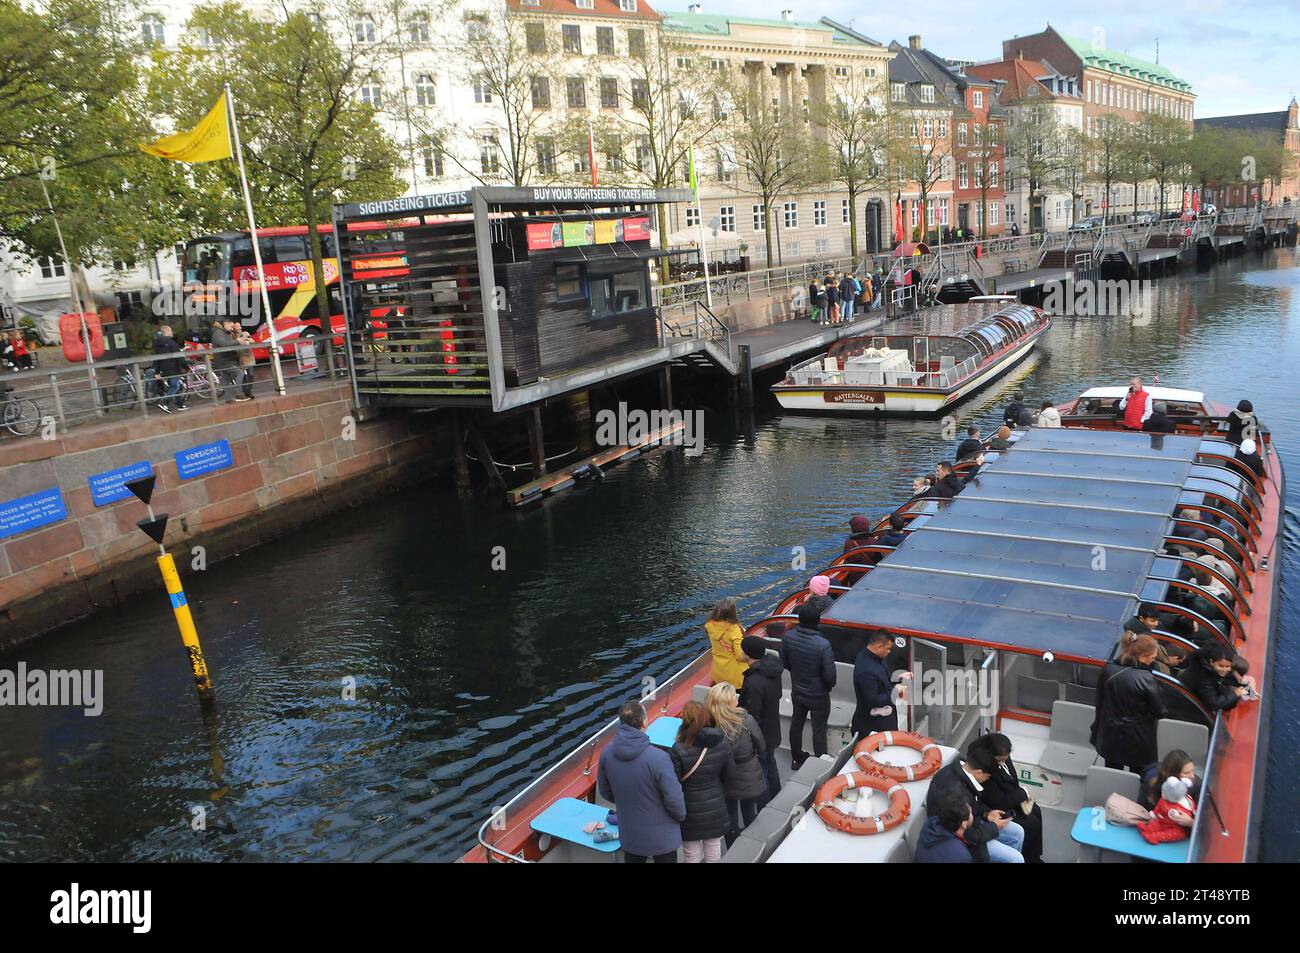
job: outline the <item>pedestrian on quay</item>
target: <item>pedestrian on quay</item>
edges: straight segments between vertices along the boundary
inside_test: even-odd
[[[181,356],[182,350],[179,344],[175,341],[172,326],[163,322],[156,331],[153,340],[153,351],[158,357],[153,366],[154,371],[161,379],[163,386],[163,392],[156,405],[160,411],[169,414],[173,411],[172,402],[175,401],[175,410],[187,410],[184,388],[184,379],[187,372],[186,360]]]
[[[838,324],[840,317],[840,296],[837,283],[833,275],[827,274],[824,279],[824,289],[827,305],[827,319],[830,324]]]
[[[768,790],[768,782],[763,760],[766,750],[766,743],[761,728],[752,714],[740,707],[736,690],[730,684],[720,683],[710,689],[706,704],[710,720],[726,737],[733,751],[734,768],[724,790],[731,827],[727,835],[730,844],[757,816],[759,801]]]
[[[842,303],[841,315],[844,321],[850,322],[854,321],[856,299],[860,289],[854,277],[847,273],[841,273],[840,281],[838,288]]]
[[[825,292],[822,284],[814,278],[809,284],[809,303],[811,320],[818,323],[824,323],[826,300]]]
[[[786,632],[781,642],[780,651],[783,666],[790,672],[792,712],[789,729],[789,745],[791,753],[792,770],[797,771],[807,757],[803,747],[803,730],[806,721],[811,714],[813,754],[819,757],[827,753],[827,730],[830,712],[830,693],[836,682],[835,660],[830,644],[819,632],[821,613],[817,605],[806,602],[798,609],[798,625]]]
[[[231,321],[231,330],[238,344],[247,348],[239,353],[239,364],[242,375],[243,393],[249,399],[254,399],[253,388],[255,377],[256,358],[253,352],[254,341],[250,333],[236,321]]]
[[[733,751],[723,732],[711,723],[705,705],[691,700],[682,709],[680,727],[670,753],[684,794],[685,818],[680,827],[684,863],[716,863],[721,859],[723,838],[730,826],[725,794],[735,769]]]
[[[645,708],[638,701],[628,701],[621,708],[614,738],[601,754],[598,767],[597,784],[600,795],[615,805],[621,846],[627,863],[677,863],[677,849],[682,845],[682,825],[687,819],[686,801],[672,758],[668,752],[652,744],[644,729],[647,723]]]
[[[760,756],[767,787],[765,795],[760,796],[757,806],[759,811],[780,792],[781,782],[775,756],[780,746],[780,704],[782,696],[782,677],[784,667],[777,652],[768,651],[767,644],[760,636],[747,636],[742,641],[742,652],[748,665],[738,699],[739,705],[754,718],[762,733],[765,748]]]
[[[236,347],[238,342],[230,327],[233,322],[223,318],[218,318],[213,321],[211,336],[211,345],[216,352],[212,356],[212,367],[219,380],[218,398],[224,397],[226,387],[239,388],[243,383],[243,373],[239,363],[239,356],[234,350],[221,350]],[[251,395],[241,392],[234,395],[233,401],[242,402],[251,399]]]
[[[1098,680],[1095,715],[1090,737],[1093,747],[1103,758],[1107,767],[1139,773],[1156,758],[1156,724],[1167,712],[1153,673],[1153,667],[1158,658],[1157,643],[1152,635],[1124,632],[1117,661],[1106,663]]]
[[[711,667],[711,676],[714,683],[725,682],[738,689],[743,683],[743,676],[747,665],[742,656],[741,643],[744,633],[739,623],[735,601],[725,598],[716,604],[705,624],[706,632],[709,638],[712,662]]]

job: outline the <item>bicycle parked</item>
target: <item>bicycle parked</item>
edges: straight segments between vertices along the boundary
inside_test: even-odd
[[[0,419],[4,427],[17,436],[26,436],[35,432],[41,421],[41,412],[38,404],[32,399],[15,396],[14,389],[6,386],[3,390],[3,415]]]

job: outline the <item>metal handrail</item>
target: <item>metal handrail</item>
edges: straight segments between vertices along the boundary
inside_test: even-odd
[[[704,301],[710,294],[715,302],[732,303],[733,299],[750,300],[792,287],[802,286],[829,273],[858,271],[859,260],[851,257],[806,260],[801,263],[747,272],[731,272],[709,278],[707,294],[705,280],[701,278],[654,287],[652,294],[655,305],[663,309],[689,308],[694,300]]]
[[[1188,853],[1188,862],[1196,862],[1200,852],[1206,849],[1205,840],[1211,812],[1218,823],[1220,836],[1226,836],[1230,833],[1226,828],[1214,797],[1213,782],[1219,748],[1231,741],[1231,736],[1224,722],[1223,712],[1218,712],[1215,717],[1208,741],[1201,796],[1201,809],[1197,811],[1191,832]],[[1204,806],[1208,801],[1211,811],[1204,810]],[[1221,743],[1220,738],[1221,732],[1223,737]]]

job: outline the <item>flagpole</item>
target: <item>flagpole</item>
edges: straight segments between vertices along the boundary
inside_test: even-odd
[[[85,316],[84,304],[76,286],[74,266],[69,259],[63,234],[47,188],[43,177],[38,170],[37,174],[48,209],[50,213],[65,266],[68,271],[70,296],[73,306],[77,311],[81,329],[93,401],[97,414],[102,415],[103,411],[99,392],[91,343],[91,337]]]
[[[269,333],[269,339],[275,389],[277,394],[283,396],[286,392],[280,359],[278,337],[275,326],[275,317],[271,309],[251,197],[245,167],[230,83],[225,83],[225,91],[230,125],[234,138],[234,149],[237,158],[242,190],[248,221],[252,246],[264,313]],[[322,327],[328,327],[331,323],[327,315],[322,321]],[[332,335],[325,347],[332,347]],[[314,227],[314,223],[308,222],[308,228]]]
[[[690,154],[690,167],[692,184],[694,188],[697,212],[697,226],[699,231],[701,250],[701,260],[704,274],[706,297],[706,307],[711,309],[713,304],[711,294],[711,287],[708,261],[707,244],[703,227],[702,211],[697,178],[695,171],[694,149],[692,144]]]

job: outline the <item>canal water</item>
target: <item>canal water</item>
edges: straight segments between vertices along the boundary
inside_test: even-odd
[[[703,615],[720,597],[735,597],[745,621],[756,621],[811,573],[790,568],[801,546],[813,570],[837,554],[851,514],[881,514],[908,495],[910,480],[953,452],[934,421],[834,421],[780,417],[769,402],[749,421],[722,409],[709,414],[706,452],[692,459],[678,449],[648,456],[532,509],[512,512],[432,486],[364,506],[199,573],[182,567],[219,696],[219,722],[202,719],[168,605],[161,592],[142,595],[127,610],[75,624],[0,660],[0,668],[103,669],[104,715],[57,709],[0,708],[0,858],[7,860],[452,860],[467,850],[485,814],[608,719],[645,675],[668,676],[706,648]],[[1090,384],[1126,382],[1133,374],[1205,390],[1226,403],[1248,396],[1275,434],[1295,488],[1287,505],[1282,616],[1275,674],[1265,860],[1299,859],[1300,646],[1296,637],[1300,575],[1300,422],[1295,391],[1300,355],[1300,259],[1288,248],[1157,283],[1151,321],[1089,318],[1060,319],[1031,363],[958,408],[959,422],[991,427],[1017,383],[1033,398],[1068,399]]]

